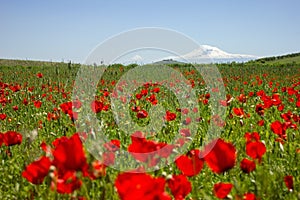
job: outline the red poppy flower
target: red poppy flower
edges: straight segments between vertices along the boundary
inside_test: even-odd
[[[258,200],[256,196],[255,195],[255,194],[248,192],[249,193],[245,193],[243,197],[244,200]]]
[[[173,153],[174,145],[170,145],[166,143],[160,142],[161,143],[157,143],[156,146],[157,151],[157,155],[163,158],[167,158],[171,155],[172,151]]]
[[[136,99],[140,100],[142,98],[142,94],[138,93],[137,95],[136,93]]]
[[[64,113],[69,115],[70,119],[73,120],[73,121],[78,119],[78,114],[77,112],[73,112],[73,103],[71,102],[64,102],[66,103],[62,103],[60,106],[60,107]],[[81,102],[79,101],[73,101],[75,102],[74,107],[79,108],[81,107]]]
[[[74,100],[72,103],[72,105],[73,107],[78,109],[81,108],[82,104],[81,101],[78,100]]]
[[[41,149],[46,153],[49,154],[53,153],[50,151],[52,150],[50,146],[48,145],[43,141],[40,145]]]
[[[51,162],[49,158],[44,156],[39,159],[40,160],[35,161],[28,165],[22,173],[22,176],[28,180],[30,182],[34,184],[41,184],[47,175],[49,171],[50,165],[51,167]]]
[[[290,96],[296,94],[297,92],[293,87],[289,87],[288,89],[287,87],[288,93]]]
[[[284,107],[283,103],[282,105],[281,103],[280,106],[279,104],[277,108],[278,110],[279,111],[283,111]]]
[[[293,190],[294,189],[293,180],[293,176],[288,175],[284,177],[284,181],[286,186],[289,190]]]
[[[12,106],[13,110],[16,111],[19,109],[18,106]]]
[[[269,108],[273,106],[273,104],[272,99],[268,96],[265,96],[261,97],[261,98],[264,103],[264,108]]]
[[[172,121],[176,119],[176,114],[169,111],[166,111],[165,119],[168,121]]]
[[[299,97],[296,103],[296,107],[298,107],[299,109],[300,105],[300,99]]]
[[[243,117],[245,114],[243,108],[233,108],[233,110],[234,114],[240,117]]]
[[[10,146],[20,144],[22,143],[22,136],[21,134],[14,131],[7,131],[7,132],[3,134],[3,142],[6,146]]]
[[[143,91],[142,89],[140,94],[143,96],[147,96],[148,92],[148,90],[147,89],[143,89]]]
[[[263,126],[264,124],[264,120],[261,120],[257,122],[258,126]]]
[[[161,178],[155,178],[145,173],[130,173],[126,172],[128,173],[122,173],[118,175],[115,182],[115,186],[119,195],[120,199],[125,200],[142,200],[140,199],[147,200],[159,199],[162,200],[171,200],[171,198],[165,191],[165,179]]]
[[[70,111],[68,110],[72,110],[72,102],[66,102],[61,104],[60,103],[60,107],[65,114],[66,114]]]
[[[125,102],[127,101],[126,96],[121,96],[120,99],[123,104],[127,103]]]
[[[248,142],[246,145],[246,151],[247,155],[254,159],[259,159],[257,160],[261,161],[262,157],[265,153],[266,152],[266,148],[264,144],[265,143],[259,142]]]
[[[234,167],[236,159],[236,150],[234,146],[230,143],[228,143],[221,139],[217,139],[208,144],[205,148],[204,153],[205,157],[204,158],[208,166],[213,172],[217,173],[221,173],[230,169]]]
[[[138,110],[137,117],[140,118],[145,118],[149,115],[148,114],[146,110],[140,110],[139,112]]]
[[[17,84],[18,85],[12,85],[9,87],[13,92],[17,92],[21,90],[21,86]]]
[[[221,100],[219,101],[220,105],[225,106],[227,106],[228,105],[226,100]]]
[[[114,139],[116,140],[111,140],[111,141],[104,144],[104,147],[109,151],[114,152],[119,150],[120,146],[120,140]]]
[[[29,102],[28,101],[25,97],[22,102],[25,106],[27,106]]]
[[[207,105],[208,103],[208,99],[205,99],[202,101],[204,105]]]
[[[189,117],[187,117],[183,122],[184,125],[189,125],[191,123],[192,119]]]
[[[47,113],[47,120],[49,121],[53,120],[57,120],[59,117],[59,115],[55,113]]]
[[[242,102],[240,103],[245,103],[246,101],[247,100],[245,95],[243,94],[239,94],[241,95],[237,96],[238,101]]]
[[[76,171],[83,170],[83,168],[87,165],[86,160],[86,158],[83,149],[82,143],[80,139],[78,134],[77,133],[72,136],[72,137],[68,138],[64,137],[59,138],[54,141],[53,144],[55,147],[53,151],[53,158],[54,156],[53,164],[59,169],[57,170],[66,171]]]
[[[272,98],[271,100],[273,105],[277,106],[281,104],[282,103],[280,99],[280,95],[278,94],[274,94],[273,93]]]
[[[223,199],[227,197],[227,196],[230,192],[233,186],[231,183],[221,183],[223,182],[214,184],[214,195],[218,198]]]
[[[160,92],[160,88],[158,87],[154,88],[151,92],[156,93]]]
[[[92,101],[91,106],[91,108],[94,113],[98,113],[102,111],[104,106],[104,104],[102,102],[98,101]]]
[[[188,108],[184,108],[183,110],[182,108],[182,112],[181,110],[182,114],[186,114],[185,115],[189,113],[189,109]]]
[[[206,99],[209,99],[210,97],[210,93],[206,93],[205,96]]]
[[[33,92],[34,88],[34,86],[31,87],[30,88],[29,86],[28,91]],[[42,89],[43,89],[47,86],[44,85],[42,85]]]
[[[7,115],[4,113],[0,113],[0,119],[2,120],[6,119]]]
[[[113,165],[115,161],[115,154],[112,152],[104,152],[102,156],[103,165],[104,164],[107,166]]]
[[[246,132],[248,133],[245,133],[244,137],[246,138],[246,142],[258,142],[260,139],[260,135],[256,132],[250,133]]]
[[[141,110],[141,107],[139,106],[132,106],[131,110],[134,112],[137,112]]]
[[[293,115],[291,111],[286,112],[288,113],[284,113],[280,114],[281,118],[285,120],[284,121],[288,122],[292,119]]]
[[[292,116],[292,117],[294,121],[295,122],[299,122],[300,124],[300,115],[295,115],[297,114],[293,115]]]
[[[101,177],[106,175],[106,167],[108,167],[104,164],[103,163],[103,162],[96,160],[92,162],[93,174],[93,178],[96,178]]]
[[[215,87],[216,88],[212,88],[211,91],[214,92],[219,92],[219,88]]]
[[[287,88],[286,87],[282,87],[281,90],[282,92],[286,92]]]
[[[173,175],[172,178],[167,181],[168,187],[170,188],[171,192],[175,199],[176,200],[184,200],[187,195],[192,191],[192,187],[191,184],[186,177],[187,176],[181,175]]]
[[[69,111],[69,113],[68,114],[71,120],[74,121],[78,119],[78,113],[77,112]]]
[[[36,76],[39,78],[42,78],[43,76],[43,74],[42,73],[38,73]]]
[[[241,162],[240,164],[240,168],[241,168],[243,172],[248,173],[249,173],[255,170],[256,169],[256,165],[254,161],[244,158]]]
[[[185,137],[190,137],[191,135],[191,133],[189,129],[181,129],[180,132],[181,135]]]
[[[145,162],[149,164],[149,166],[155,166],[159,161],[160,157],[167,158],[172,152],[173,146],[165,143],[158,143],[150,140],[146,140],[146,139],[141,137],[137,137],[135,134],[131,136],[132,144],[128,145],[128,150],[134,158],[142,162]]]
[[[194,109],[193,107],[193,112],[196,113],[198,112],[198,108],[196,106]]]
[[[42,104],[42,102],[40,101],[34,101],[34,105],[36,108],[40,108]]]
[[[260,104],[257,104],[256,107],[255,111],[261,116],[265,115],[264,114],[264,105]]]
[[[0,148],[2,146],[3,142],[3,135],[0,131]]]
[[[197,149],[196,149],[189,151],[186,155],[182,155],[178,158],[176,159],[175,163],[178,168],[179,168],[183,175],[190,176],[194,176],[198,174],[199,174],[203,167],[204,162],[202,158],[201,160],[199,157],[200,151]]]
[[[294,128],[292,129],[297,130],[297,125],[296,124],[292,124],[292,122],[284,122],[283,125],[283,130],[285,130],[289,128]]]
[[[155,94],[153,94],[145,100],[147,100],[147,101],[151,102],[152,105],[156,105],[158,103],[158,99],[157,101]]]
[[[276,134],[280,136],[280,137],[285,135],[285,130],[283,128],[283,123],[282,125],[280,121],[274,121],[271,125],[271,130]]]
[[[51,184],[52,184],[52,189],[56,189],[57,192],[63,194],[70,194],[74,191],[80,188],[82,184],[82,181],[78,179],[75,172],[69,172],[65,173],[61,176],[57,177],[56,181],[56,185],[53,181]]]

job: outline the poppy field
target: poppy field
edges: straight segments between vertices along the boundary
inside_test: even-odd
[[[219,88],[208,88],[203,77],[191,64],[172,64],[168,66],[183,76],[196,95],[195,107],[181,105],[170,88],[175,87],[178,81],[170,75],[169,89],[160,82],[149,81],[133,90],[129,97],[118,94],[135,82],[118,82],[122,76],[137,66],[133,65],[124,66],[115,64],[107,67],[97,85],[93,101],[87,104],[83,99],[73,99],[74,91],[85,94],[85,91],[76,91],[75,82],[80,65],[60,63],[16,62],[1,62],[0,75],[0,199],[116,199],[129,200],[142,199],[146,200],[159,199],[166,200],[177,199],[234,199],[238,200],[271,199],[300,199],[300,64],[271,65],[252,62],[245,64],[217,64],[218,69],[222,77],[222,83],[226,91],[223,99],[215,102],[213,93],[220,93]],[[123,123],[126,127],[126,121],[119,122],[115,119],[111,102],[113,98],[126,103],[122,109],[128,111],[131,122],[143,127],[152,123],[151,117],[155,116],[150,109],[160,106],[165,109],[157,129],[127,133],[118,126]],[[101,132],[92,129],[88,132],[81,132],[79,126],[89,127],[90,123],[82,112],[85,105],[96,116],[102,128]],[[87,148],[89,138],[101,139],[104,135],[108,140],[103,142],[101,153],[97,156]],[[210,125],[221,129],[221,133],[210,141],[204,139]],[[225,109],[224,118],[212,112],[212,102]],[[120,162],[121,151],[128,152],[127,162]],[[127,171],[129,163],[136,164]],[[181,95],[180,87],[176,92]],[[116,164],[122,169],[115,169]],[[184,146],[186,151],[180,151]]]

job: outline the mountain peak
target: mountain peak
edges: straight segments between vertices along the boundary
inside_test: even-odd
[[[174,60],[183,61],[183,60],[194,63],[211,63],[234,62],[232,61],[239,62],[243,62],[257,58],[257,56],[240,54],[236,54],[228,53],[216,47],[208,45],[201,45],[200,47],[184,55],[173,57],[171,58]]]
[[[158,54],[157,58],[150,60],[150,58],[153,57],[152,51],[150,55],[149,56],[149,52],[146,52],[146,54],[132,54],[128,55],[125,59],[122,60],[122,63],[126,64],[135,63],[141,63],[145,64],[153,62],[158,63],[197,63],[201,64],[202,63],[206,64],[211,63],[217,63],[240,62],[245,62],[251,60],[257,59],[258,57],[257,56],[240,54],[234,54],[226,52],[216,47],[208,45],[200,45],[199,47],[183,55],[163,57]]]

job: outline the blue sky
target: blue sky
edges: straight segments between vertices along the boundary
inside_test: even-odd
[[[44,60],[82,62],[93,48],[109,37],[124,31],[140,27],[159,27],[171,29],[181,32],[194,39],[200,44],[206,44],[214,46],[231,53],[249,54],[260,56],[278,55],[300,51],[300,16],[299,12],[300,4],[299,0],[278,1],[274,0],[253,0],[249,1],[227,0],[193,0],[182,1],[172,0],[134,0],[118,1],[114,0],[108,1],[76,0],[64,1],[52,0],[46,1],[35,0],[17,1],[0,0],[0,58],[10,58]]]

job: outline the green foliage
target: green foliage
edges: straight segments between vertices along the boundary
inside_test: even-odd
[[[294,54],[290,54],[279,56],[267,57],[258,59],[253,61],[248,62],[250,63],[255,64],[266,64],[279,65],[294,64],[292,65],[299,64],[300,62],[300,53],[292,53]]]

